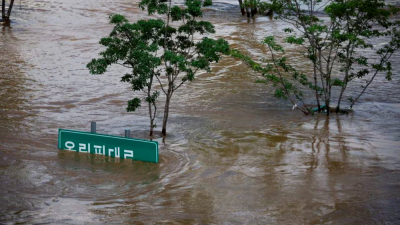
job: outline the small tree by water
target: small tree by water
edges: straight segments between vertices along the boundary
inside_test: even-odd
[[[391,80],[392,74],[391,57],[400,47],[400,33],[398,29],[400,24],[394,17],[400,10],[391,5],[387,5],[384,0],[332,0],[328,1],[314,0],[271,0],[267,7],[276,12],[276,18],[288,22],[292,26],[284,29],[288,36],[284,39],[287,43],[296,45],[305,50],[300,53],[310,62],[312,74],[303,73],[301,68],[296,68],[288,63],[289,59],[284,56],[284,49],[275,40],[273,36],[266,37],[262,43],[266,45],[270,52],[272,59],[258,63],[237,51],[230,52],[233,56],[241,59],[254,70],[262,74],[264,78],[257,81],[271,84],[276,87],[275,96],[280,98],[289,99],[295,106],[298,101],[302,102],[301,107],[296,108],[307,114],[327,108],[327,116],[331,111],[340,112],[344,95],[351,82],[361,81],[363,83],[358,95],[348,98],[351,109],[378,75],[384,75],[387,80]],[[305,104],[304,98],[314,96],[317,108],[313,110]],[[336,106],[332,111],[331,102],[334,97],[333,87],[338,90]],[[374,42],[380,41],[384,40],[383,44],[375,45]],[[370,52],[368,56],[362,54],[366,50]],[[325,21],[321,15],[322,11],[325,15]]]
[[[122,15],[110,15],[110,22],[115,25],[113,30],[108,37],[101,39],[100,44],[105,46],[106,50],[100,53],[100,58],[92,60],[87,66],[92,74],[103,74],[110,65],[117,64],[126,67],[131,71],[122,76],[121,81],[130,83],[133,91],[143,91],[146,95],[145,100],[149,105],[150,128],[150,136],[155,126],[154,120],[156,116],[157,106],[157,98],[161,92],[166,97],[162,128],[162,134],[166,136],[167,125],[171,100],[177,90],[188,81],[193,81],[199,71],[211,72],[210,63],[218,62],[222,54],[230,52],[228,44],[224,39],[215,40],[205,37],[199,39],[201,35],[215,32],[214,26],[209,22],[196,20],[203,15],[200,8],[213,5],[211,0],[206,0],[202,2],[198,0],[186,0],[183,7],[173,6],[171,0],[142,0],[139,5],[143,9],[147,9],[149,15],[156,14],[165,15],[165,19],[141,20],[135,23],[131,23]],[[141,99],[136,97],[128,102],[127,111],[135,111],[141,104]]]

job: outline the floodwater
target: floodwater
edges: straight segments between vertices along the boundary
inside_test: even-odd
[[[0,224],[266,224],[400,224],[400,218],[400,78],[400,64],[394,64],[394,78],[390,83],[379,77],[350,115],[334,115],[329,118],[323,115],[307,116],[293,110],[290,103],[274,98],[270,87],[255,83],[257,76],[237,60],[225,58],[208,74],[200,74],[196,79],[179,90],[172,103],[167,137],[164,142],[158,135],[155,140],[160,144],[160,160],[158,164],[110,158],[102,156],[58,150],[57,145],[58,128],[90,131],[90,121],[97,121],[98,132],[122,136],[125,128],[131,129],[133,137],[148,138],[148,119],[145,108],[133,113],[126,113],[126,101],[134,96],[127,84],[119,82],[122,70],[114,66],[106,75],[92,76],[84,66],[103,49],[97,42],[109,33],[112,27],[106,22],[110,13],[122,13],[132,21],[149,18],[146,13],[138,10],[138,1],[114,0],[25,0],[20,2],[16,1],[10,26],[0,28]],[[205,14],[205,18],[215,24],[217,32],[214,36],[226,38],[232,46],[257,58],[268,54],[259,41],[271,34],[281,37],[284,23],[261,17],[247,22],[235,5],[219,3]],[[156,120],[160,127],[162,116],[160,112]],[[303,65],[302,61],[295,58],[292,63]],[[393,60],[399,62],[398,53]]]

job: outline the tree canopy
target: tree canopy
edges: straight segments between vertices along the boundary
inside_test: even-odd
[[[171,0],[142,0],[139,5],[142,9],[146,9],[149,14],[158,14],[165,15],[164,19],[139,20],[135,23],[130,23],[124,16],[117,14],[110,16],[110,23],[114,24],[114,28],[108,37],[101,39],[100,44],[106,47],[106,50],[100,53],[100,58],[92,60],[87,66],[92,74],[103,74],[110,65],[117,64],[129,68],[128,72],[121,77],[121,81],[130,83],[133,91],[143,91],[146,95],[145,100],[149,105],[150,128],[150,135],[154,134],[153,129],[156,125],[154,121],[157,109],[157,99],[161,93],[166,96],[162,129],[162,134],[166,136],[166,129],[169,113],[170,102],[176,90],[188,81],[193,81],[199,71],[211,71],[210,63],[218,62],[222,54],[229,52],[229,45],[225,40],[221,39],[216,40],[206,37],[197,40],[202,35],[215,32],[214,26],[209,21],[198,21],[197,19],[203,15],[201,8],[213,4],[210,0],[202,2],[198,0],[185,0],[185,7],[173,6]],[[128,101],[127,111],[134,111],[141,106],[142,99],[136,97]]]
[[[275,96],[290,100],[295,106],[298,101],[303,102],[298,109],[307,114],[327,108],[327,115],[332,111],[331,104],[335,98],[336,102],[335,112],[340,112],[342,100],[349,83],[365,80],[367,85],[363,85],[357,96],[347,98],[351,109],[378,74],[384,74],[389,81],[392,76],[391,57],[400,47],[399,21],[392,17],[400,11],[396,7],[386,4],[384,0],[332,0],[328,1],[314,0],[271,0],[267,7],[276,12],[276,18],[287,22],[289,26],[283,30],[288,36],[284,39],[287,43],[299,46],[305,50],[300,53],[312,64],[312,74],[305,74],[302,70],[289,64],[286,56],[279,57],[274,53],[279,52],[284,53],[284,49],[275,41],[274,37],[266,37],[263,42],[270,51],[271,59],[265,64],[259,63],[237,51],[231,51],[233,56],[241,59],[264,77],[258,82],[271,83],[276,88]],[[316,109],[307,106],[304,101],[304,92],[308,92],[307,98],[311,96],[310,91],[314,92]],[[385,38],[385,45],[376,45],[372,44],[378,38]],[[359,52],[368,49],[373,55],[367,57]],[[325,13],[325,18],[321,17],[321,11]],[[338,92],[331,90],[336,88]]]

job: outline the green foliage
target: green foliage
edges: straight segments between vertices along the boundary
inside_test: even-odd
[[[245,6],[243,7],[250,8],[256,8],[258,6],[259,2],[260,1],[254,0],[244,0],[243,5]]]
[[[204,0],[203,3],[203,7],[207,7],[212,6],[212,0]]]
[[[264,77],[268,76],[267,81],[276,80],[273,86],[279,87],[275,93],[276,97],[287,98],[294,102],[293,98],[302,98],[304,89],[311,91],[307,96],[314,96],[318,106],[320,105],[320,100],[324,101],[328,109],[334,93],[338,93],[337,102],[338,110],[349,82],[367,79],[367,84],[363,88],[358,96],[351,98],[351,108],[378,74],[384,74],[387,80],[392,79],[393,73],[390,58],[400,47],[400,36],[398,30],[400,23],[393,15],[398,14],[400,9],[386,4],[384,0],[333,0],[328,2],[309,0],[272,0],[268,3],[264,3],[262,7],[274,10],[278,18],[294,25],[283,30],[289,35],[284,39],[287,43],[295,45],[304,50],[301,54],[310,61],[313,70],[313,74],[302,74],[288,64],[285,57],[278,58],[274,52],[284,53],[284,49],[276,43],[273,37],[266,37],[262,43],[268,46],[271,56],[274,69],[270,69],[271,64],[266,65],[269,69],[265,72],[261,65],[254,62],[250,59],[233,52],[233,56],[238,57],[256,71],[262,73]],[[383,45],[373,45],[372,41],[378,38],[384,39],[387,43]],[[325,21],[319,15],[321,8],[329,19]],[[360,51],[369,51],[369,57],[360,53]]]
[[[145,98],[147,99],[145,99],[146,101],[147,102],[151,104],[155,104],[156,103],[156,99],[157,99],[160,93],[161,92],[156,91],[154,92],[149,96]]]
[[[143,10],[144,10],[147,8],[149,15],[156,13],[161,14],[167,14],[168,12],[168,1],[166,0],[143,0],[139,3],[139,7]]]
[[[267,37],[266,37],[262,43],[268,45],[268,47],[269,47],[273,50],[278,52],[282,52],[283,54],[284,50],[283,47],[275,42],[275,40],[273,36],[269,36]]]
[[[127,68],[130,72],[125,74],[121,77],[121,81],[130,84],[133,91],[142,91],[148,96],[144,98],[149,105],[150,127],[152,128],[155,126],[154,121],[156,110],[156,100],[159,95],[159,91],[152,91],[154,78],[159,72],[157,68],[161,65],[162,61],[156,54],[160,49],[160,42],[165,24],[163,20],[140,20],[135,23],[129,23],[125,17],[118,14],[110,15],[110,22],[114,27],[109,36],[101,39],[99,43],[107,48],[100,54],[100,58],[92,60],[87,66],[92,74],[101,74],[105,73],[108,67],[114,64],[121,65]],[[138,97],[128,101],[127,111],[132,112],[141,106],[141,101]],[[153,134],[151,129],[150,134]]]
[[[342,87],[344,84],[344,82],[337,78],[334,78],[331,83],[332,83],[332,86],[337,86]]]
[[[171,15],[172,21],[178,21],[182,19],[185,13],[185,11],[180,9],[181,8],[177,6],[173,6],[171,9]]]
[[[274,54],[278,52],[284,53],[283,47],[275,42],[274,37],[270,36],[265,38],[262,43],[266,45],[270,51],[273,59],[268,61],[264,60],[262,64],[255,62],[249,57],[244,55],[236,50],[231,50],[230,55],[242,61],[255,71],[261,74],[264,79],[259,79],[255,82],[258,83],[270,84],[275,88],[274,97],[290,100],[294,105],[296,100],[299,101],[303,101],[304,94],[302,89],[307,88],[319,90],[310,82],[305,74],[299,72],[286,62],[286,57],[275,57]],[[310,110],[306,105],[304,108],[297,108],[306,114],[309,114]]]
[[[288,38],[287,36],[285,40],[287,40],[285,41],[291,44],[293,44],[302,45],[304,42],[305,41],[303,37],[289,36]]]
[[[272,7],[270,3],[266,1],[257,1],[257,6],[259,13],[264,14],[265,14],[269,11],[270,11]]]
[[[211,72],[210,64],[219,61],[222,55],[229,52],[229,45],[224,39],[215,40],[207,37],[195,42],[195,35],[200,34],[215,33],[214,26],[209,22],[196,20],[203,16],[201,6],[212,6],[212,0],[206,0],[202,3],[198,0],[185,0],[185,7],[173,6],[171,0],[143,0],[138,4],[142,9],[146,9],[149,15],[154,14],[166,15],[165,19],[140,20],[135,23],[130,23],[123,15],[110,15],[110,23],[115,25],[109,36],[101,39],[99,43],[107,48],[100,54],[100,58],[92,60],[87,66],[92,74],[104,74],[108,67],[114,64],[121,65],[130,70],[121,77],[121,81],[130,84],[133,91],[143,91],[146,95],[145,100],[149,105],[149,111],[151,132],[155,126],[154,121],[157,108],[157,99],[161,93],[166,95],[163,124],[163,134],[165,134],[168,116],[170,100],[175,91],[187,81],[193,81],[197,72],[202,70]],[[128,101],[127,111],[134,111],[141,106],[139,97]],[[158,82],[157,87],[153,82]]]
[[[133,111],[132,112],[136,110],[137,108],[141,106],[141,100],[139,98],[135,98],[133,99],[128,101],[128,105],[127,110],[129,112]]]

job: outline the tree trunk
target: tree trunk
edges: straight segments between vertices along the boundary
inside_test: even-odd
[[[331,95],[331,91],[330,76],[326,78],[325,85],[326,85],[325,87],[326,91],[325,102],[327,113],[328,118],[330,115],[330,103]]]
[[[5,3],[6,5],[5,0],[2,0],[2,19],[5,19],[6,18],[5,11]]]
[[[169,113],[169,107],[171,96],[172,98],[173,91],[171,90],[172,86],[171,84],[171,88],[168,89],[168,93],[167,93],[165,105],[164,112],[163,122],[162,129],[162,135],[165,136],[166,136],[166,129]]]
[[[153,134],[153,130],[154,126],[153,123],[154,119],[152,117],[152,111],[151,104],[152,103],[148,102],[149,111],[150,119],[150,134],[148,135],[152,136]]]
[[[154,128],[152,124],[150,128],[150,134],[148,135],[152,137],[153,136],[153,132]]]
[[[242,0],[238,0],[239,2],[239,4],[242,15],[243,17],[245,14],[245,10],[243,5],[243,1]]]
[[[247,18],[251,18],[250,17],[251,12],[250,14],[250,8],[247,8],[246,6],[246,10]]]
[[[8,10],[7,15],[7,19],[11,18],[10,17],[11,12],[14,2],[14,0],[11,0]]]
[[[257,13],[257,9],[255,8],[251,8],[251,17],[253,18],[256,13]]]
[[[326,101],[327,115],[329,118],[330,114],[330,102],[331,98],[332,90],[331,91],[332,86],[330,81],[327,82],[328,92],[328,97]],[[330,77],[329,78],[330,80]]]
[[[269,9],[268,12],[265,13],[265,16],[269,16],[270,20],[271,19],[273,18],[273,10],[271,9]]]
[[[150,114],[150,136],[154,135],[153,134],[154,128],[155,126],[154,121],[156,116],[157,106],[156,108],[156,104],[154,101],[153,104],[154,110],[153,114]],[[151,106],[150,107],[151,109]]]
[[[346,87],[342,87],[339,97],[336,109],[336,113],[339,113],[340,108],[341,100],[343,96],[344,90],[345,92]],[[347,86],[347,84],[344,84],[344,86]]]
[[[354,47],[352,44],[352,42],[350,42],[347,47],[346,50],[346,63],[345,72],[344,83],[341,89],[337,105],[336,109],[336,113],[338,113],[339,112],[341,100],[343,96],[343,94],[347,87],[349,74],[351,67],[350,57],[352,54]],[[352,47],[351,49],[349,48]]]
[[[319,97],[317,87],[318,82],[317,81],[317,70],[315,62],[314,63],[314,84],[316,89],[315,92],[317,103],[318,111],[320,114],[321,110],[321,109]]]
[[[330,115],[330,104],[329,100],[326,100],[325,103],[326,105],[327,117],[331,116]]]

